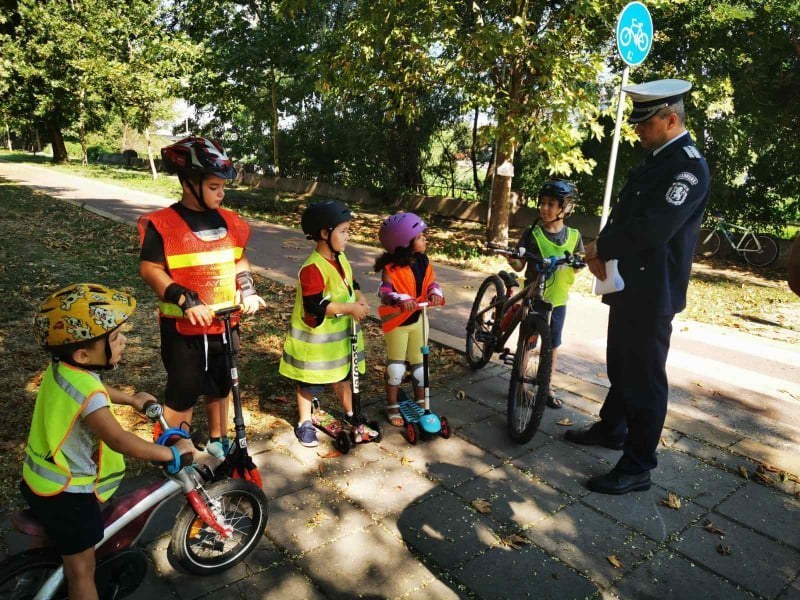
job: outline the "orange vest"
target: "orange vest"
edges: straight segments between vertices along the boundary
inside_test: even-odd
[[[410,266],[401,267],[388,264],[384,269],[388,279],[396,292],[409,295],[418,302],[427,302],[427,291],[434,280],[434,274],[432,265],[428,263],[422,283],[422,292],[421,296],[416,296],[416,281],[413,270]],[[378,309],[383,332],[387,333],[401,325],[415,313],[403,311],[400,306],[380,305]]]
[[[236,264],[241,258],[250,234],[249,225],[230,210],[220,208],[216,209],[225,221],[227,232],[226,237],[211,241],[201,240],[176,211],[168,207],[139,218],[138,225],[141,246],[143,242],[148,223],[152,223],[162,238],[167,271],[172,279],[178,284],[197,293],[201,301],[212,308],[220,308],[232,305],[235,301],[236,283]],[[182,316],[183,312],[177,305],[161,301],[159,307],[160,317],[175,318],[177,331],[184,335],[220,334],[224,331],[224,324],[216,320],[207,327],[195,325]],[[232,317],[232,325],[238,324],[238,314]]]

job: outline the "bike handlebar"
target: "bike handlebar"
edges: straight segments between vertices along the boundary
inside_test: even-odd
[[[566,251],[563,257],[552,257],[544,258],[527,250],[523,247],[512,249],[495,245],[490,243],[485,247],[493,253],[534,262],[538,271],[543,272],[553,270],[559,266],[566,265],[575,269],[587,266],[582,257],[577,254],[572,254]]]
[[[235,304],[231,306],[213,310],[213,314],[214,318],[223,318],[228,315],[231,315],[235,313],[243,310],[243,305],[239,304]]]

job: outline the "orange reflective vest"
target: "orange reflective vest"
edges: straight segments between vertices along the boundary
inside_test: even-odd
[[[384,269],[386,279],[393,287],[396,292],[410,296],[418,302],[427,302],[427,291],[434,282],[434,273],[432,265],[428,263],[422,283],[422,293],[418,297],[416,291],[417,287],[413,269],[409,266],[401,266],[387,265]],[[401,306],[379,305],[378,310],[383,331],[387,333],[401,325],[412,316],[415,312],[402,311]]]
[[[250,233],[250,226],[230,210],[220,208],[216,209],[226,222],[227,234],[221,239],[205,241],[193,232],[178,212],[169,207],[141,217],[138,222],[140,246],[143,242],[148,223],[152,223],[162,238],[167,270],[171,278],[178,284],[197,293],[201,301],[213,309],[232,305],[235,301],[236,283],[236,263],[242,258]],[[208,327],[192,325],[178,305],[165,302],[159,302],[160,317],[175,318],[178,332],[185,335],[219,334],[224,331],[224,324],[215,320]],[[232,325],[238,324],[238,315],[233,315]]]

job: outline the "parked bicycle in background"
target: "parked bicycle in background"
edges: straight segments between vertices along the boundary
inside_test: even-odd
[[[709,258],[719,254],[723,239],[728,243],[732,250],[741,255],[751,265],[757,267],[765,267],[771,264],[777,259],[779,252],[778,244],[774,238],[765,234],[757,234],[748,226],[743,226],[725,221],[721,214],[714,214],[711,218],[713,226],[701,229],[695,252],[697,256]]]

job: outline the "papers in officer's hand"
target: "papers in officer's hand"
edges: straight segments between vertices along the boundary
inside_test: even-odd
[[[618,270],[618,259],[606,260],[606,276],[605,280],[594,279],[593,292],[598,295],[608,294],[624,290],[624,282]]]

